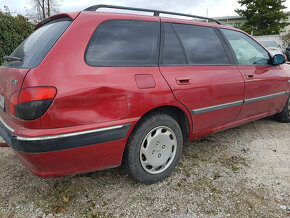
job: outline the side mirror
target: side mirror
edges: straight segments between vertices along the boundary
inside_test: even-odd
[[[284,55],[280,54],[275,54],[277,55],[274,55],[272,59],[272,63],[273,65],[277,65],[284,64],[286,61],[286,59]]]
[[[290,46],[285,49],[288,51],[290,51]]]

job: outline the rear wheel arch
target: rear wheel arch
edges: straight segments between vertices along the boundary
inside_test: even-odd
[[[134,131],[134,129],[138,128],[138,124],[139,124],[148,117],[156,113],[166,114],[170,116],[175,119],[178,123],[182,131],[183,136],[183,140],[186,141],[188,140],[190,131],[191,121],[188,117],[185,111],[180,108],[176,106],[172,106],[168,105],[167,106],[163,106],[157,107],[149,111],[148,111],[144,114],[142,116],[136,124],[133,129],[131,133],[131,135]]]

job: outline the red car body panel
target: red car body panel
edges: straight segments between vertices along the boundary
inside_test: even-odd
[[[37,175],[43,177],[52,177],[79,173],[119,166],[122,160],[124,150],[127,140],[138,121],[147,113],[161,107],[174,107],[184,112],[188,122],[188,139],[196,138],[276,113],[282,110],[288,96],[284,95],[274,98],[247,104],[239,104],[235,106],[203,113],[194,114],[196,110],[239,101],[289,91],[289,73],[284,66],[269,67],[229,66],[181,66],[169,67],[165,66],[143,67],[94,67],[87,65],[84,58],[86,49],[91,37],[98,25],[106,20],[116,19],[172,22],[217,27],[221,25],[168,18],[161,18],[153,16],[131,15],[111,13],[87,12],[73,13],[56,15],[37,25],[36,29],[52,20],[65,17],[69,17],[74,20],[43,60],[39,66],[31,69],[16,69],[0,67],[0,77],[6,80],[0,80],[0,87],[3,91],[7,109],[10,96],[18,89],[39,86],[49,86],[57,88],[57,93],[55,98],[45,114],[38,119],[29,121],[24,121],[9,115],[9,108],[7,112],[0,111],[0,116],[6,129],[13,129],[13,133],[24,144],[29,142],[33,151],[29,152],[22,151],[22,145],[17,143],[15,151],[16,155],[27,168]],[[88,142],[93,131],[106,131],[111,128],[120,129],[126,127],[115,140],[93,143],[93,139]],[[63,148],[56,143],[59,137],[66,137],[76,133],[82,133],[74,138],[84,144],[80,147],[69,146],[75,141],[67,141],[68,149]],[[34,143],[38,137],[46,141],[45,145]],[[10,81],[17,79],[19,82],[16,86],[11,86]],[[54,147],[54,151],[44,150],[50,145]],[[247,74],[252,74],[253,78],[248,79]],[[190,82],[182,85],[182,80]],[[36,149],[44,149],[41,153]]]
[[[26,168],[27,168],[32,172],[37,175],[44,178],[61,176],[81,173],[105,169],[119,166],[121,163],[123,154],[124,146],[126,142],[126,138],[122,140],[119,140],[77,148],[41,153],[27,153],[19,151],[15,151],[16,155]]]
[[[64,18],[68,18],[66,17],[73,19],[71,20],[75,20],[77,17],[81,12],[72,12],[70,13],[62,13],[51,16],[43,20],[35,26],[35,30],[36,30],[45,24],[54,20]]]
[[[289,89],[289,85],[287,77],[285,77],[285,69],[281,66],[238,66],[239,69],[243,76],[245,80],[245,99],[250,99],[255,98],[261,96],[265,96],[277,93],[285,92]],[[279,108],[282,110],[284,106],[287,99],[286,95],[278,97],[269,99],[263,101],[259,101],[244,105],[242,110],[238,118],[241,119],[262,113]]]
[[[190,110],[198,109],[221,104],[238,101],[244,99],[244,80],[236,66],[184,66],[182,67],[160,67],[162,73],[170,85],[176,99],[185,105]],[[218,110],[205,113],[193,115],[194,131],[200,131],[209,128],[227,123],[235,120],[240,112],[242,105],[238,105],[238,106],[227,108],[223,110]],[[190,80],[189,84],[178,84],[177,82],[180,78],[183,79],[185,78]]]

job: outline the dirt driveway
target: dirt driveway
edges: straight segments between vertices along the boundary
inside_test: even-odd
[[[52,217],[56,216],[65,217],[91,217],[124,216],[134,217],[138,216],[145,217],[198,217],[219,216],[238,217],[255,216],[276,217],[290,217],[290,124],[284,124],[278,123],[271,118],[267,118],[203,138],[186,144],[184,148],[182,160],[171,177],[160,183],[148,186],[136,183],[126,176],[125,172],[120,168],[81,175],[47,180],[38,178],[27,171],[19,162],[10,148],[0,148],[0,216],[21,217]]]

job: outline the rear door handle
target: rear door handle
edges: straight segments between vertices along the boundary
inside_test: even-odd
[[[176,81],[178,85],[187,85],[191,84],[191,82],[190,78],[184,77],[179,77],[175,79],[177,80]]]
[[[253,79],[254,77],[254,75],[250,73],[247,73],[245,74],[247,79]]]

